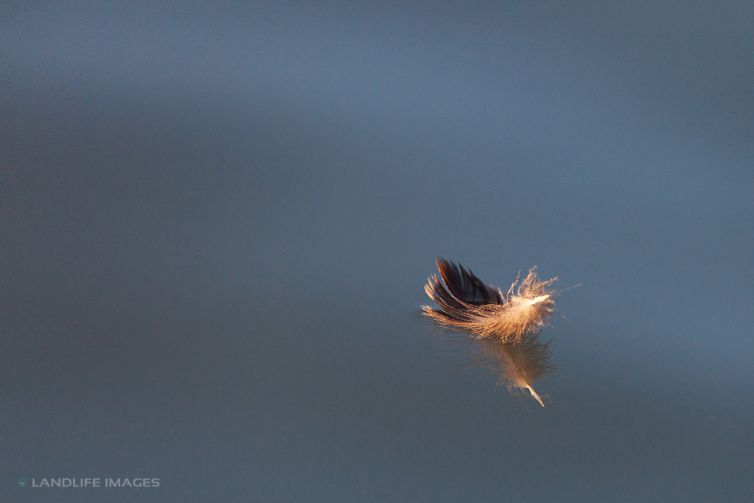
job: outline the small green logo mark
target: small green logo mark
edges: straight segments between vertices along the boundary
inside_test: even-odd
[[[18,486],[21,487],[25,487],[27,486],[27,482],[26,478],[19,478],[18,481]]]

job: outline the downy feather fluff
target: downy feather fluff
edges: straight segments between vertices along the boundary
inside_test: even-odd
[[[459,264],[437,257],[436,263],[440,278],[436,274],[429,278],[424,289],[429,298],[437,304],[438,308],[422,306],[423,313],[442,326],[470,331],[478,338],[496,338],[503,342],[521,342],[525,334],[535,332],[545,325],[554,309],[554,290],[549,288],[557,279],[540,280],[536,273],[536,267],[532,267],[524,278],[517,277],[506,293],[495,287],[484,283],[467,268]]]

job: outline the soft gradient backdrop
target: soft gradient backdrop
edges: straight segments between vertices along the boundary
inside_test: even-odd
[[[4,501],[325,501],[747,501],[754,492],[754,308],[754,42],[752,2],[471,2],[5,2],[0,7],[0,498]],[[545,330],[558,370],[537,384],[548,408],[495,386],[496,377],[475,364],[475,344],[436,328],[417,314],[435,254],[462,261],[485,279],[505,287],[518,270],[537,264],[544,276],[560,275],[562,286],[583,285],[562,295],[554,325]],[[17,487],[18,477],[161,477],[161,488],[150,490],[48,490]]]

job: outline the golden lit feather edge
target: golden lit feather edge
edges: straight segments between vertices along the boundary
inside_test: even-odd
[[[503,342],[520,343],[526,333],[533,333],[545,326],[554,310],[556,290],[550,288],[558,277],[540,281],[536,273],[536,267],[531,268],[522,280],[519,274],[506,292],[481,282],[471,271],[458,264],[439,258],[436,262],[440,278],[435,274],[428,279],[424,289],[429,298],[435,302],[439,308],[422,306],[422,313],[439,324],[450,328],[467,330],[480,339],[496,338]]]

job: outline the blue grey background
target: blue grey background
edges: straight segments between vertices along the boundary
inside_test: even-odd
[[[754,143],[754,10],[752,2],[179,2],[5,2],[0,7],[0,343],[0,500],[12,501],[749,501],[754,491],[754,309]],[[537,264],[544,276],[560,275],[562,287],[583,284],[560,297],[559,316],[545,332],[558,370],[536,384],[548,408],[495,386],[496,377],[474,364],[475,343],[434,327],[417,313],[435,254],[462,261],[487,281],[506,286],[518,270]],[[49,490],[16,487],[18,477],[161,477],[159,490]]]

